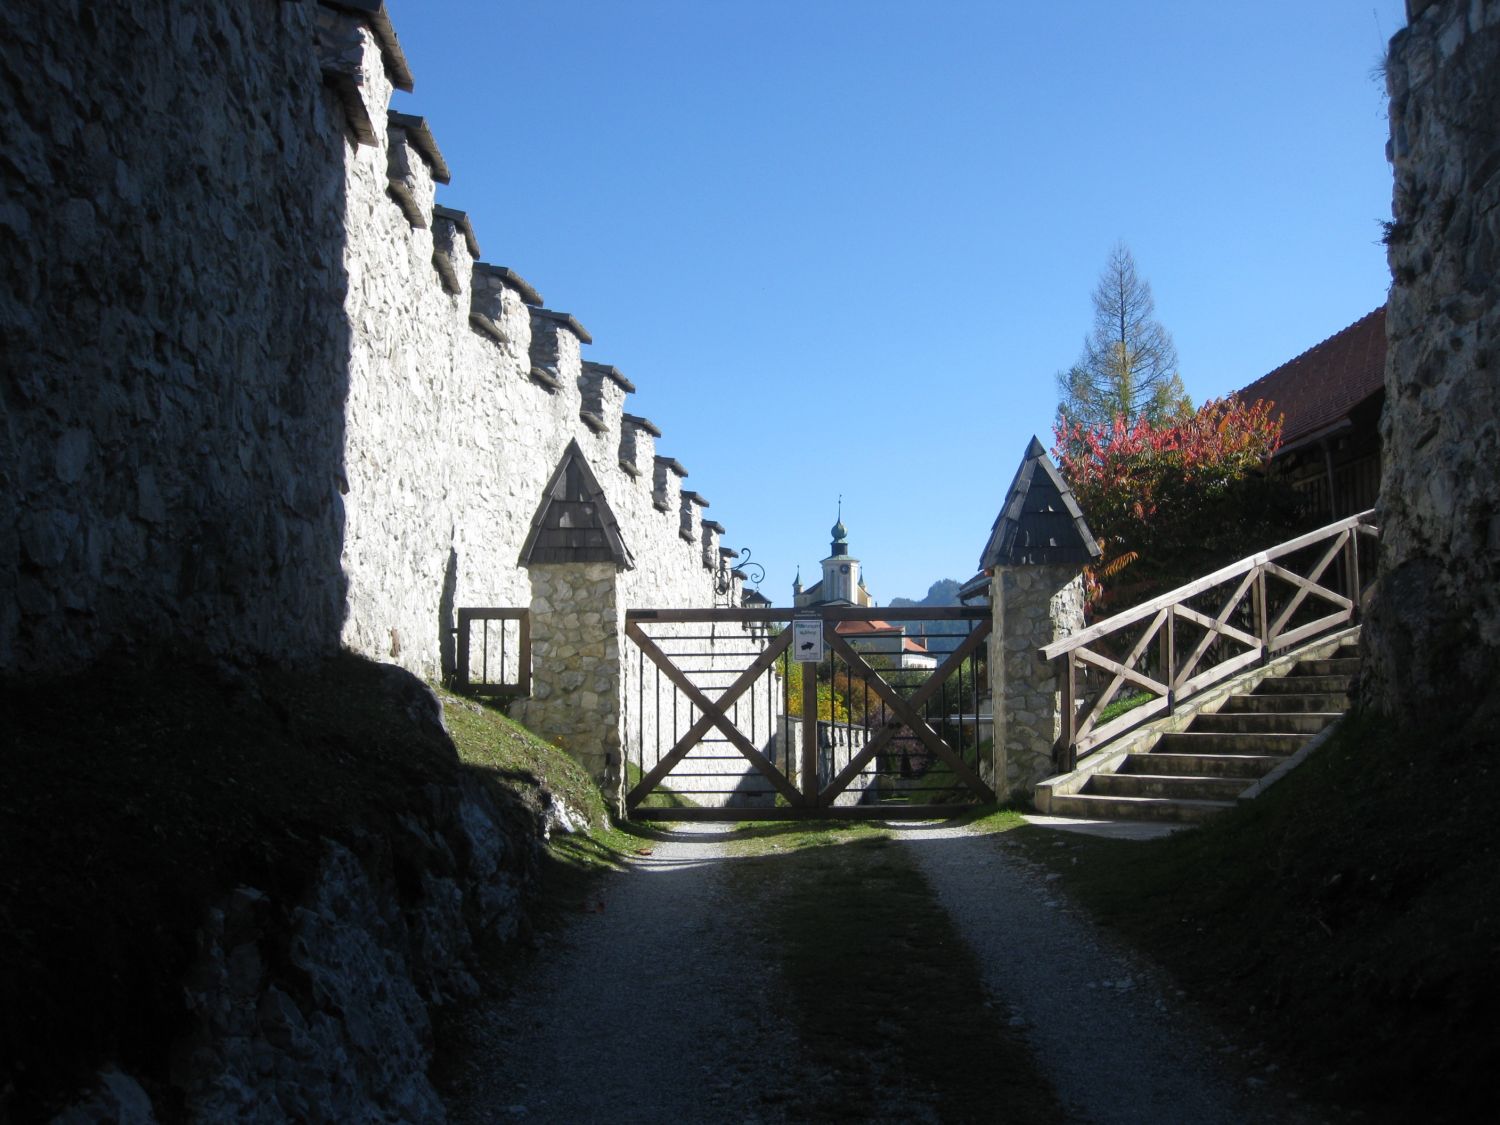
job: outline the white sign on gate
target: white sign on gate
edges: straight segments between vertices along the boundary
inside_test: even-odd
[[[794,660],[800,663],[816,663],[822,660],[824,654],[823,635],[823,624],[821,618],[802,619],[794,618],[792,622],[793,637],[792,644]]]

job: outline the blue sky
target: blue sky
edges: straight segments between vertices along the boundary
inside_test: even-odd
[[[627,405],[665,431],[657,450],[684,463],[733,547],[749,547],[768,570],[763,592],[786,605],[794,569],[816,577],[841,492],[851,543],[878,603],[922,595],[934,579],[969,577],[1030,435],[1050,445],[1056,374],[1076,361],[1091,320],[1090,294],[1114,242],[1124,240],[1153,289],[1159,319],[1175,337],[1187,390],[1198,401],[1245,385],[1382,304],[1389,283],[1378,223],[1391,215],[1384,90],[1375,73],[1389,39],[1404,23],[1402,0],[1263,0],[1242,4],[1092,0],[1033,3],[655,0],[387,0],[416,84],[395,106],[427,117],[454,175],[438,200],[469,212],[487,261],[514,268],[594,335],[585,357],[617,365],[640,388]]]

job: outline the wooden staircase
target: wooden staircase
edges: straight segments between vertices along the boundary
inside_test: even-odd
[[[1282,764],[1349,709],[1351,690],[1359,671],[1358,648],[1348,640],[1327,656],[1300,660],[1285,674],[1266,677],[1244,692],[1229,695],[1217,711],[1197,714],[1183,730],[1161,734],[1151,748],[1123,755],[1114,770],[1091,773],[1077,792],[1051,794],[1048,811],[1051,815],[1089,819],[1151,819],[1193,822],[1232,807],[1241,795]]]

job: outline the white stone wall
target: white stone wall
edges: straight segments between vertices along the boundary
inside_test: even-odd
[[[714,591],[720,528],[705,521],[702,496],[682,493],[683,467],[655,459],[669,445],[639,420],[626,423],[627,384],[582,366],[586,332],[576,321],[527,306],[536,298],[498,245],[487,256],[464,214],[435,205],[437,175],[422,141],[389,114],[396,60],[369,25],[335,5],[125,0],[90,8],[87,20],[46,5],[0,10],[0,66],[12,157],[1,176],[0,357],[7,373],[0,433],[0,580],[15,596],[0,600],[0,671],[81,666],[123,640],[185,636],[234,657],[310,658],[340,645],[434,679],[451,669],[453,610],[465,606],[530,607],[535,583],[518,558],[544,486],[570,441],[577,438],[615,513],[636,566],[617,576],[616,613],[638,606],[704,607],[738,598]],[[599,733],[587,756],[618,752],[618,729]]]
[[[638,477],[621,468],[622,444],[633,452],[637,428],[621,432],[626,395],[614,382],[583,371],[581,339],[564,321],[529,310],[518,287],[481,268],[477,277],[468,237],[450,220],[430,214],[431,194],[419,197],[429,208],[426,225],[416,224],[388,190],[392,153],[384,119],[391,86],[380,78],[378,43],[362,28],[370,81],[363,87],[378,144],[360,146],[351,156],[348,184],[347,314],[353,329],[348,425],[348,513],[343,558],[350,583],[343,642],[351,649],[397,661],[427,678],[439,675],[447,606],[527,606],[532,601],[532,580],[518,558],[544,486],[570,440],[577,439],[614,510],[636,566],[619,577],[620,606],[701,606],[713,604],[713,572],[704,565],[701,524],[694,521],[692,541],[682,538],[683,509],[657,511],[649,468]],[[502,248],[480,244],[483,261],[512,267]],[[445,259],[455,287],[434,264],[435,249]],[[399,169],[421,155],[398,148]],[[441,122],[429,122],[441,143]]]
[[[861,726],[818,720],[816,735],[818,750],[818,772],[820,789],[839,774],[867,744],[872,732]],[[785,716],[777,739],[775,763],[800,787],[801,743],[804,719],[794,716]],[[878,799],[880,782],[878,755],[859,771],[847,787],[834,797],[834,807],[847,807]]]

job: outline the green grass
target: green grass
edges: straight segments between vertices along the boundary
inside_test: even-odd
[[[1026,827],[1010,836],[1059,873],[1066,888],[1098,917],[1152,956],[1225,1023],[1264,1043],[1314,1098],[1363,1111],[1371,1120],[1477,1120],[1488,1116],[1500,1057],[1493,1015],[1500,1007],[1500,844],[1494,821],[1500,801],[1500,768],[1493,745],[1466,744],[1431,732],[1399,735],[1369,721],[1349,723],[1326,747],[1255,802],[1194,830],[1153,842],[1111,841]]]
[[[736,833],[730,850],[740,858],[730,868],[731,887],[747,923],[777,958],[777,994],[798,1028],[801,1059],[812,1075],[794,1113],[798,1120],[851,1122],[935,1119],[947,1122],[1052,1122],[1061,1113],[1023,1043],[985,999],[978,965],[903,848],[878,823],[798,822],[748,825]]]
[[[1101,725],[1129,712],[1146,703],[1158,698],[1154,693],[1143,691],[1122,696],[1113,701],[1102,710],[1097,723]]]

